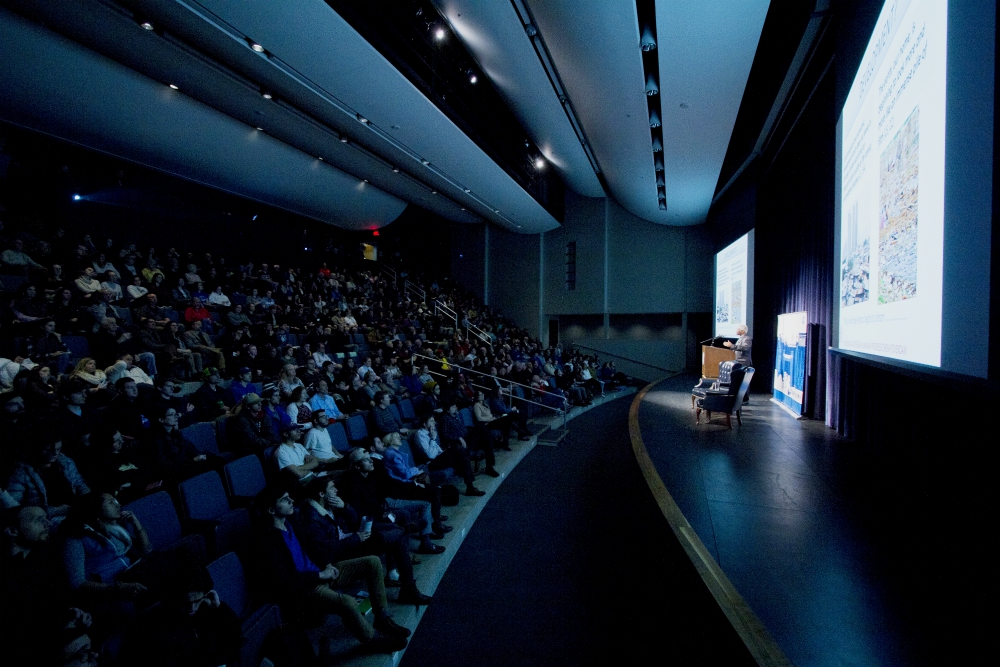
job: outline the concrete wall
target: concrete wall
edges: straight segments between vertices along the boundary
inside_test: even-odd
[[[488,283],[489,303],[548,343],[548,320],[560,319],[560,341],[585,344],[672,370],[697,365],[696,336],[689,314],[710,313],[712,306],[712,270],[713,244],[704,227],[672,227],[654,224],[634,216],[609,199],[583,197],[567,191],[565,220],[561,227],[543,235],[529,236],[514,234],[493,227],[479,236],[459,225],[453,226],[452,274],[460,281],[475,280]],[[566,244],[576,242],[576,289],[566,290]],[[483,256],[488,235],[488,277],[469,264],[472,258]],[[648,327],[634,317],[616,320],[628,316],[650,315],[658,324]],[[678,314],[666,328],[657,315]],[[656,371],[647,369],[641,377]],[[613,345],[597,346],[597,341]]]
[[[484,287],[485,283],[485,225],[479,225],[454,223],[450,225],[451,231],[451,275],[458,283],[481,299],[485,297]]]

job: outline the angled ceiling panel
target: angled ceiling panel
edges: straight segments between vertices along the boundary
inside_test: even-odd
[[[0,109],[2,119],[201,183],[349,229],[370,229],[390,223],[404,210],[406,203],[238,121],[2,8],[0,13],[0,85],[9,93]]]
[[[522,24],[510,1],[484,2],[473,0],[433,0],[440,12],[444,15],[509,105],[532,139],[546,157],[559,171],[568,186],[579,194],[590,197],[602,197],[604,191]]]

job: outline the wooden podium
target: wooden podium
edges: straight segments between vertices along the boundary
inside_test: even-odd
[[[721,362],[735,359],[735,352],[728,348],[720,348],[707,345],[702,345],[702,376],[708,378],[718,378],[718,367]]]

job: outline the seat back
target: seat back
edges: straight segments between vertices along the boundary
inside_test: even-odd
[[[475,423],[473,417],[472,412],[470,408],[465,408],[461,410],[460,409],[459,414],[460,418],[465,426],[470,429],[474,427]]]
[[[348,441],[347,435],[342,421],[338,421],[328,424],[327,431],[330,436],[332,448],[339,452],[344,453],[350,451],[351,447]]]
[[[220,600],[228,604],[242,621],[252,612],[250,597],[243,566],[237,554],[233,552],[229,552],[208,564],[207,568],[212,579],[214,589],[219,595]]]
[[[179,483],[178,492],[182,514],[187,519],[202,521],[217,521],[230,509],[222,481],[217,472],[211,470]]]
[[[347,420],[346,426],[347,438],[351,443],[355,443],[368,438],[368,431],[365,422],[364,416],[360,415],[354,415]]]
[[[401,424],[404,423],[399,409],[397,405],[390,403],[389,408],[390,411],[396,420]]]
[[[718,383],[720,388],[729,386],[731,379],[731,375],[734,368],[736,365],[743,366],[734,360],[729,360],[727,361],[723,361],[719,363]]]
[[[231,497],[236,498],[254,498],[265,488],[266,484],[264,472],[259,458],[254,455],[248,455],[233,461],[225,465],[223,470],[227,488]]]
[[[417,415],[412,401],[407,398],[399,402],[399,412],[404,422],[408,422],[411,423],[417,421]]]
[[[249,512],[246,508],[240,508],[224,514],[214,530],[214,545],[216,554],[223,554],[229,552],[243,553],[251,544],[252,530]]]
[[[212,422],[199,422],[181,429],[181,434],[193,444],[201,453],[210,454],[219,454],[219,449],[216,434],[215,424]]]
[[[217,442],[228,444],[227,435],[227,427],[230,417],[223,416],[217,419],[214,424],[215,425]]]
[[[64,335],[63,342],[71,353],[72,359],[77,360],[91,356],[88,339],[83,336],[71,335]]]
[[[133,512],[145,529],[154,550],[166,550],[182,538],[182,527],[172,500],[166,491],[159,491],[127,504],[123,509]]]
[[[744,373],[744,374],[735,394],[735,400],[734,405],[737,410],[741,408],[744,398],[748,392],[750,383],[755,371],[754,367],[746,367]]]

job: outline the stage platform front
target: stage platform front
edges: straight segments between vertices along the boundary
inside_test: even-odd
[[[924,501],[879,492],[879,481],[853,446],[819,421],[794,419],[763,395],[753,395],[742,413],[742,428],[733,417],[731,431],[718,415],[710,424],[696,426],[690,391],[696,380],[695,375],[679,375],[652,385],[639,400],[637,414],[639,437],[672,499],[729,581],[792,664],[803,666],[833,665],[871,666],[939,664],[942,623],[951,610],[928,592],[929,579],[938,575],[927,551],[911,552],[922,543],[911,527],[918,521],[905,521],[905,538],[893,529],[893,518],[908,506],[918,512]]]

